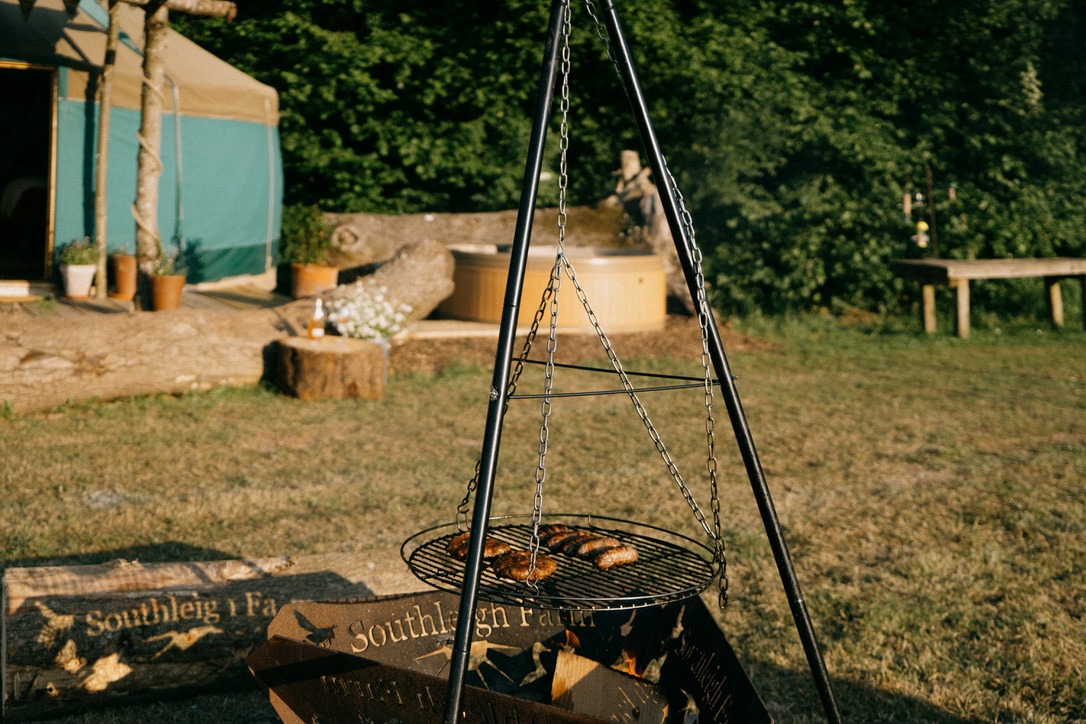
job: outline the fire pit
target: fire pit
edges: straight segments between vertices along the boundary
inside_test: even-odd
[[[480,605],[475,618],[476,641],[472,644],[464,711],[469,722],[600,722],[604,721],[683,722],[689,712],[698,711],[698,721],[758,723],[772,721],[765,707],[700,598],[630,611],[554,612],[513,604]],[[455,595],[433,591],[388,598],[335,603],[298,602],[284,605],[270,625],[268,640],[246,660],[283,722],[324,722],[395,721],[422,724],[441,721],[458,601]]]

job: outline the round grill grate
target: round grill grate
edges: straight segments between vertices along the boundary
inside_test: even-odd
[[[632,564],[601,571],[590,561],[551,552],[541,545],[540,550],[558,563],[558,570],[532,587],[525,583],[497,577],[491,565],[484,563],[480,579],[478,599],[490,602],[562,610],[617,610],[659,605],[695,596],[708,587],[718,573],[712,549],[690,538],[653,526],[607,517],[565,514],[547,516],[546,523],[562,523],[572,528],[616,538],[638,550],[638,560]],[[466,563],[450,556],[446,548],[450,539],[459,533],[455,523],[448,523],[424,530],[407,539],[401,548],[401,555],[414,575],[435,588],[456,593],[461,591]],[[488,528],[488,536],[509,543],[514,549],[529,550],[532,530],[531,515],[493,517]]]

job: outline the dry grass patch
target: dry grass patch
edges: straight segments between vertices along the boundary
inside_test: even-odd
[[[755,330],[776,346],[732,357],[748,415],[842,707],[849,721],[1072,721],[1086,718],[1086,575],[1086,337],[1083,333],[974,335],[972,341],[862,332],[808,319],[795,326]],[[6,505],[0,515],[0,547],[6,565],[102,561],[122,555],[158,560],[360,551],[395,563],[399,542],[420,528],[451,520],[479,452],[490,372],[467,365],[433,375],[395,375],[383,402],[303,403],[254,389],[85,405],[0,421],[5,460],[0,479]],[[545,511],[597,511],[697,533],[697,527],[623,397],[559,400],[552,420]],[[821,713],[724,413],[716,419],[732,601],[720,620],[779,722],[817,721]],[[538,444],[538,403],[515,402],[505,428],[495,513],[530,511]],[[651,415],[706,506],[700,392],[646,396]],[[96,714],[94,721],[195,720],[252,721],[268,716],[257,696],[240,694]],[[629,367],[696,373],[696,363],[630,361]]]

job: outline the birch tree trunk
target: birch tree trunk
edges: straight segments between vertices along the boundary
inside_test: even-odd
[[[109,25],[105,52],[99,84],[99,103],[94,205],[96,245],[99,251],[98,267],[96,274],[97,298],[105,298],[107,294],[107,188],[110,128],[111,120],[111,97],[116,49],[119,37],[119,28],[117,18],[117,0],[111,0],[109,6]]]
[[[140,271],[137,290],[138,297],[143,300],[145,309],[149,307],[150,279],[162,255],[162,246],[158,231],[158,211],[159,185],[162,169],[160,157],[162,125],[163,89],[165,75],[164,58],[168,26],[168,10],[164,5],[145,18],[145,39],[142,88],[136,199],[133,208],[136,224],[136,247],[137,261]]]

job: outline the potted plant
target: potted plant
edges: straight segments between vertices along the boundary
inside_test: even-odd
[[[58,258],[66,296],[71,299],[81,300],[88,299],[97,268],[99,252],[88,236],[81,240],[75,239],[61,249]]]
[[[338,280],[338,268],[328,263],[328,256],[332,246],[332,232],[334,227],[325,220],[318,207],[314,206],[291,206],[284,209],[280,257],[282,262],[291,265],[291,293],[294,298],[308,297],[336,287]]]
[[[110,296],[115,299],[126,301],[130,301],[134,299],[137,281],[137,257],[123,250],[117,250],[111,255],[114,284],[114,291]]]
[[[171,251],[161,251],[150,279],[151,285],[152,309],[156,311],[163,311],[176,310],[181,306],[183,288],[186,276],[178,261],[180,253],[179,248]]]

